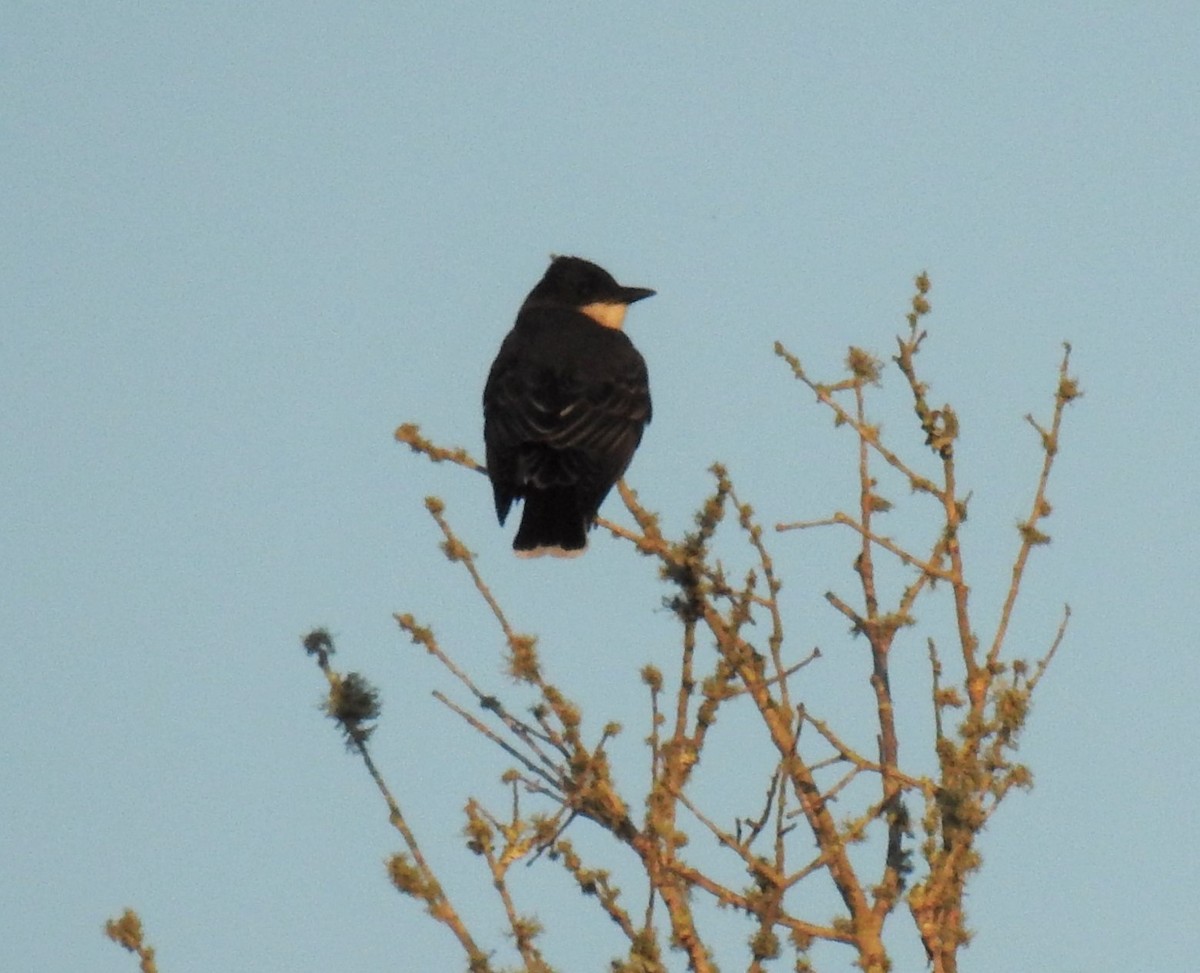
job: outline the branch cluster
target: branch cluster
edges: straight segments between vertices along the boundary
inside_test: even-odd
[[[1066,632],[1069,608],[1044,654],[1034,662],[1005,655],[1005,642],[1032,551],[1049,542],[1047,488],[1066,406],[1082,394],[1069,370],[1070,346],[1062,355],[1052,415],[1046,425],[1026,417],[1039,436],[1042,462],[1029,512],[1019,521],[1010,578],[994,631],[977,631],[961,538],[970,499],[959,487],[956,450],[962,428],[953,406],[935,402],[918,369],[931,283],[921,274],[892,361],[903,376],[928,453],[916,464],[890,446],[867,406],[885,365],[862,348],[849,349],[845,377],[831,384],[811,379],[798,358],[778,343],[775,352],[856,443],[856,503],[819,519],[775,525],[776,534],[830,527],[850,533],[856,591],[825,593],[865,649],[865,690],[872,702],[874,750],[863,753],[802,694],[799,676],[822,658],[819,649],[797,652],[786,643],[781,584],[762,524],[720,463],[711,468],[714,485],[686,534],[672,539],[623,481],[618,487],[632,526],[601,519],[598,524],[655,562],[680,632],[679,664],[668,673],[648,664],[639,673],[647,695],[649,779],[638,800],[622,794],[615,781],[608,745],[622,728],[611,722],[589,739],[578,703],[546,677],[535,637],[515,628],[486,583],[474,553],[454,532],[440,499],[429,497],[425,506],[442,533],[442,552],[462,567],[499,628],[510,678],[534,695],[532,707],[518,707],[478,686],[428,628],[408,613],[394,616],[402,631],[440,665],[459,686],[459,699],[437,690],[435,698],[508,757],[503,811],[472,798],[465,803],[465,845],[480,861],[503,909],[509,937],[525,973],[550,973],[537,918],[519,907],[513,865],[545,858],[561,866],[582,894],[621,932],[626,950],[609,964],[613,973],[666,973],[665,947],[680,952],[694,973],[718,970],[700,908],[711,903],[747,917],[747,970],[758,973],[787,955],[797,973],[813,969],[810,948],[819,941],[845,947],[865,973],[891,970],[884,927],[906,905],[935,973],[956,973],[959,949],[970,940],[964,906],[968,879],[981,864],[977,839],[1007,795],[1032,784],[1031,772],[1014,758],[1036,688]],[[332,637],[318,628],[303,643],[329,684],[324,709],[374,781],[404,846],[386,863],[389,879],[454,936],[472,973],[498,973],[494,955],[470,929],[428,860],[395,795],[371,757],[370,738],[380,716],[379,694],[362,675],[335,670]],[[926,639],[936,772],[922,776],[904,769],[892,681],[892,655],[899,635],[917,624],[917,609],[935,596],[949,599],[955,624],[949,646]],[[731,816],[701,805],[696,778],[723,716],[733,707],[750,714],[767,760],[764,779],[730,781],[724,790],[749,804]],[[569,836],[571,826],[600,829],[639,866],[648,893],[634,906],[607,870],[588,861]],[[900,543],[881,527],[895,503],[878,486],[880,468],[899,474],[928,528],[922,544]],[[432,460],[486,473],[465,449],[440,447],[409,423],[396,430],[397,440]],[[155,968],[135,913],[109,923],[108,935],[140,956],[145,973]],[[733,531],[753,566],[740,573],[727,569],[717,550]],[[814,916],[799,886],[824,888],[834,914]],[[904,582],[895,598],[882,593],[881,571],[899,573]]]
[[[857,443],[857,505],[817,520],[775,525],[777,532],[832,526],[854,536],[855,595],[825,594],[869,651],[868,686],[874,704],[876,751],[862,754],[797,694],[796,675],[820,658],[819,649],[798,655],[787,650],[775,565],[753,508],[739,497],[725,467],[713,465],[714,490],[696,514],[694,529],[674,540],[623,482],[619,490],[633,527],[601,519],[600,525],[656,562],[681,632],[679,666],[669,677],[649,664],[640,673],[648,693],[650,776],[640,814],[614,783],[607,745],[621,727],[609,723],[596,741],[584,738],[580,707],[545,677],[534,637],[516,630],[491,592],[473,554],[451,528],[440,499],[425,503],[443,535],[442,550],[463,567],[504,635],[509,675],[535,692],[537,703],[523,714],[478,687],[427,628],[406,613],[395,617],[401,628],[445,668],[477,703],[474,712],[439,691],[436,698],[510,757],[508,808],[498,815],[473,798],[466,806],[466,847],[482,858],[507,916],[510,935],[526,971],[551,970],[539,944],[540,923],[518,909],[510,882],[512,864],[544,856],[559,863],[627,940],[627,952],[610,966],[617,973],[665,971],[658,923],[694,972],[716,971],[713,952],[696,914],[704,899],[748,916],[748,970],[760,971],[790,948],[794,970],[810,970],[809,947],[818,940],[850,947],[863,971],[881,973],[891,968],[883,930],[899,904],[906,904],[936,973],[954,973],[959,948],[970,939],[963,905],[968,878],[980,865],[977,838],[1011,789],[1031,786],[1031,773],[1013,758],[1035,688],[1065,633],[1069,609],[1045,654],[1034,663],[1005,657],[1003,647],[1031,551],[1049,540],[1042,523],[1052,510],[1045,494],[1066,406],[1081,394],[1063,355],[1052,417],[1045,427],[1031,417],[1044,457],[1029,513],[1019,522],[1017,549],[997,628],[985,639],[976,633],[960,537],[970,500],[959,488],[956,463],[959,418],[950,404],[935,404],[917,369],[930,283],[922,274],[893,361],[903,375],[936,472],[928,476],[888,445],[868,410],[869,390],[880,381],[883,363],[862,349],[850,348],[845,379],[817,383],[782,344],[775,351]],[[955,679],[946,678],[944,648],[927,639],[937,774],[909,774],[902,764],[891,678],[892,653],[898,634],[916,624],[916,607],[936,591],[948,593],[955,619]],[[389,865],[394,885],[419,901],[459,939],[473,971],[493,970],[443,891],[369,757],[362,714],[377,715],[348,678],[323,666],[332,688],[328,707],[378,783],[407,847]],[[739,780],[738,791],[763,797],[727,824],[714,819],[693,797],[695,774],[723,711],[732,706],[750,705],[771,758],[770,772],[758,788]],[[600,828],[631,853],[646,876],[650,895],[637,913],[628,907],[608,871],[587,864],[566,833],[577,820]],[[875,470],[880,463],[898,473],[932,516],[925,546],[902,545],[879,527],[894,503],[880,492]],[[741,887],[719,879],[717,870],[691,852],[691,835],[706,832],[747,878]],[[842,908],[826,918],[801,915],[794,890],[804,882],[828,882]],[[715,552],[721,526],[731,524],[751,551],[753,567],[734,578]],[[484,472],[465,450],[439,447],[405,424],[396,438],[429,458]],[[834,815],[850,784],[863,781],[874,796],[850,814]],[[884,568],[908,574],[898,598],[884,598],[877,579]],[[870,869],[850,850],[875,840],[882,853]]]

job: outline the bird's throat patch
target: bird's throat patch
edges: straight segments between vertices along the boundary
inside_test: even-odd
[[[626,304],[597,302],[580,307],[581,311],[602,326],[616,330],[622,329],[627,309]]]

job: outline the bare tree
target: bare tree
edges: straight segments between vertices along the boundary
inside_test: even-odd
[[[866,973],[892,969],[884,929],[906,906],[935,973],[952,973],[969,934],[963,904],[968,881],[981,864],[977,838],[1008,794],[1032,784],[1031,772],[1014,758],[1035,689],[1065,634],[1069,608],[1039,658],[1028,660],[1006,653],[1005,643],[1032,550],[1047,543],[1048,486],[1066,406],[1081,394],[1063,353],[1049,422],[1028,417],[1044,455],[1027,514],[1019,521],[1011,572],[994,630],[979,630],[961,540],[970,500],[957,477],[958,416],[950,405],[934,406],[918,368],[930,283],[922,273],[893,360],[904,379],[936,473],[919,472],[928,459],[907,459],[885,439],[867,403],[884,365],[862,349],[849,349],[846,377],[831,383],[816,382],[782,344],[775,352],[857,444],[857,494],[853,506],[816,520],[774,525],[776,533],[829,527],[853,534],[856,593],[825,595],[866,651],[872,727],[833,725],[819,701],[801,697],[797,675],[820,658],[819,650],[796,650],[786,637],[779,580],[763,526],[721,465],[712,466],[714,489],[695,516],[695,529],[671,539],[623,482],[619,490],[633,527],[602,519],[598,524],[656,563],[681,633],[679,655],[669,674],[649,664],[640,673],[646,691],[650,779],[645,794],[620,793],[611,764],[610,743],[621,727],[610,721],[594,740],[584,734],[581,706],[545,677],[534,637],[517,630],[493,595],[473,554],[451,526],[441,500],[428,498],[425,505],[442,533],[445,556],[462,566],[503,634],[509,675],[536,695],[536,705],[524,708],[482,688],[429,628],[407,613],[395,616],[402,631],[443,666],[461,688],[457,698],[435,690],[436,699],[507,756],[508,807],[501,813],[472,798],[466,805],[466,846],[479,857],[502,906],[522,971],[540,973],[554,969],[543,951],[540,923],[520,908],[511,867],[518,862],[556,862],[625,938],[625,952],[608,967],[615,973],[667,971],[666,948],[680,952],[695,973],[718,970],[704,910],[715,903],[746,917],[745,969],[754,973],[787,961],[795,971],[813,970],[810,948],[818,941],[842,945]],[[370,754],[370,734],[379,715],[378,694],[362,676],[335,670],[329,633],[317,629],[303,640],[329,682],[327,709],[377,785],[405,848],[388,861],[389,879],[453,934],[472,973],[496,972],[494,948],[467,926]],[[934,741],[933,774],[905,770],[891,682],[892,650],[900,632],[918,627],[918,608],[946,599],[954,621],[951,645],[925,638],[932,731],[905,750]],[[754,806],[737,811],[702,806],[694,785],[719,719],[736,706],[753,714],[768,774],[729,783],[742,800],[754,794]],[[598,828],[637,862],[643,895],[624,894],[611,872],[578,851],[572,832]],[[880,490],[876,473],[887,468],[904,483],[925,537],[918,543],[896,541],[881,526],[894,504]],[[440,447],[406,424],[395,438],[432,460],[483,472],[466,450]],[[830,889],[837,912],[831,917],[806,913],[798,889]],[[734,577],[717,547],[742,544],[753,566]],[[890,597],[879,580],[882,571],[898,572],[902,582]],[[870,753],[850,741],[874,737]],[[718,852],[698,851],[704,835]]]

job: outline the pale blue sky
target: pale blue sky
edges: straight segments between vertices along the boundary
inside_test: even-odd
[[[101,937],[102,922],[128,904],[141,910],[166,971],[461,969],[448,937],[386,885],[380,861],[399,847],[369,782],[316,710],[322,682],[297,645],[308,626],[329,625],[349,668],[365,670],[385,695],[377,754],[449,884],[493,943],[500,925],[457,833],[468,792],[502,805],[501,760],[428,697],[447,680],[399,637],[390,613],[411,610],[435,626],[453,653],[499,692],[501,642],[458,568],[442,560],[421,498],[436,492],[520,627],[540,633],[548,671],[601,721],[615,713],[634,756],[647,725],[636,670],[648,660],[668,667],[676,646],[651,565],[600,534],[584,561],[516,563],[483,479],[417,459],[390,439],[402,420],[480,452],[479,390],[499,342],[551,252],[577,253],[660,295],[632,310],[627,328],[649,363],[656,413],[629,480],[677,532],[710,486],[705,467],[720,458],[767,523],[820,516],[847,502],[850,447],[770,352],[780,338],[818,374],[833,378],[851,342],[887,355],[919,269],[934,278],[926,375],[963,415],[962,478],[976,491],[967,538],[981,620],[990,617],[1040,457],[1023,413],[1047,415],[1063,338],[1087,395],[1070,413],[1052,492],[1054,545],[1038,554],[1013,638],[1037,655],[1069,600],[1073,626],[1038,700],[1022,752],[1039,780],[997,815],[969,904],[979,938],[962,960],[971,971],[1195,970],[1200,952],[1193,893],[1200,859],[1197,740],[1195,369],[1200,308],[1200,16],[1192,3],[826,4],[307,3],[95,4],[10,0],[0,8],[0,525],[7,692],[0,710],[0,969],[133,971],[135,962]],[[820,595],[850,583],[847,539],[829,533],[771,537],[787,587],[795,652],[820,642],[835,665],[859,652]],[[564,969],[604,969],[617,944],[602,919],[555,918],[562,880],[549,866],[527,872],[527,906],[560,931],[546,945]],[[887,429],[911,438],[898,375],[886,377]],[[813,674],[813,705],[837,714],[832,680]],[[906,680],[920,687],[924,643],[914,638]],[[896,947],[907,970],[924,965],[904,935]],[[823,951],[824,970],[847,970],[849,957]]]

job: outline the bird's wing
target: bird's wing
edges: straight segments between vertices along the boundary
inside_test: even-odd
[[[609,374],[602,377],[537,368],[517,367],[496,369],[485,395],[486,434],[489,447],[489,467],[494,460],[502,466],[507,453],[523,452],[524,471],[514,471],[517,480],[548,480],[556,483],[573,482],[580,477],[608,479],[609,483],[619,477],[631,460],[650,415],[650,399],[644,366],[640,362],[626,374]]]
[[[545,444],[560,450],[576,450],[592,456],[632,453],[640,440],[642,429],[648,420],[650,409],[649,393],[643,369],[627,375],[611,375],[599,380],[570,377],[560,383],[550,409],[542,409],[537,418],[538,430]]]

